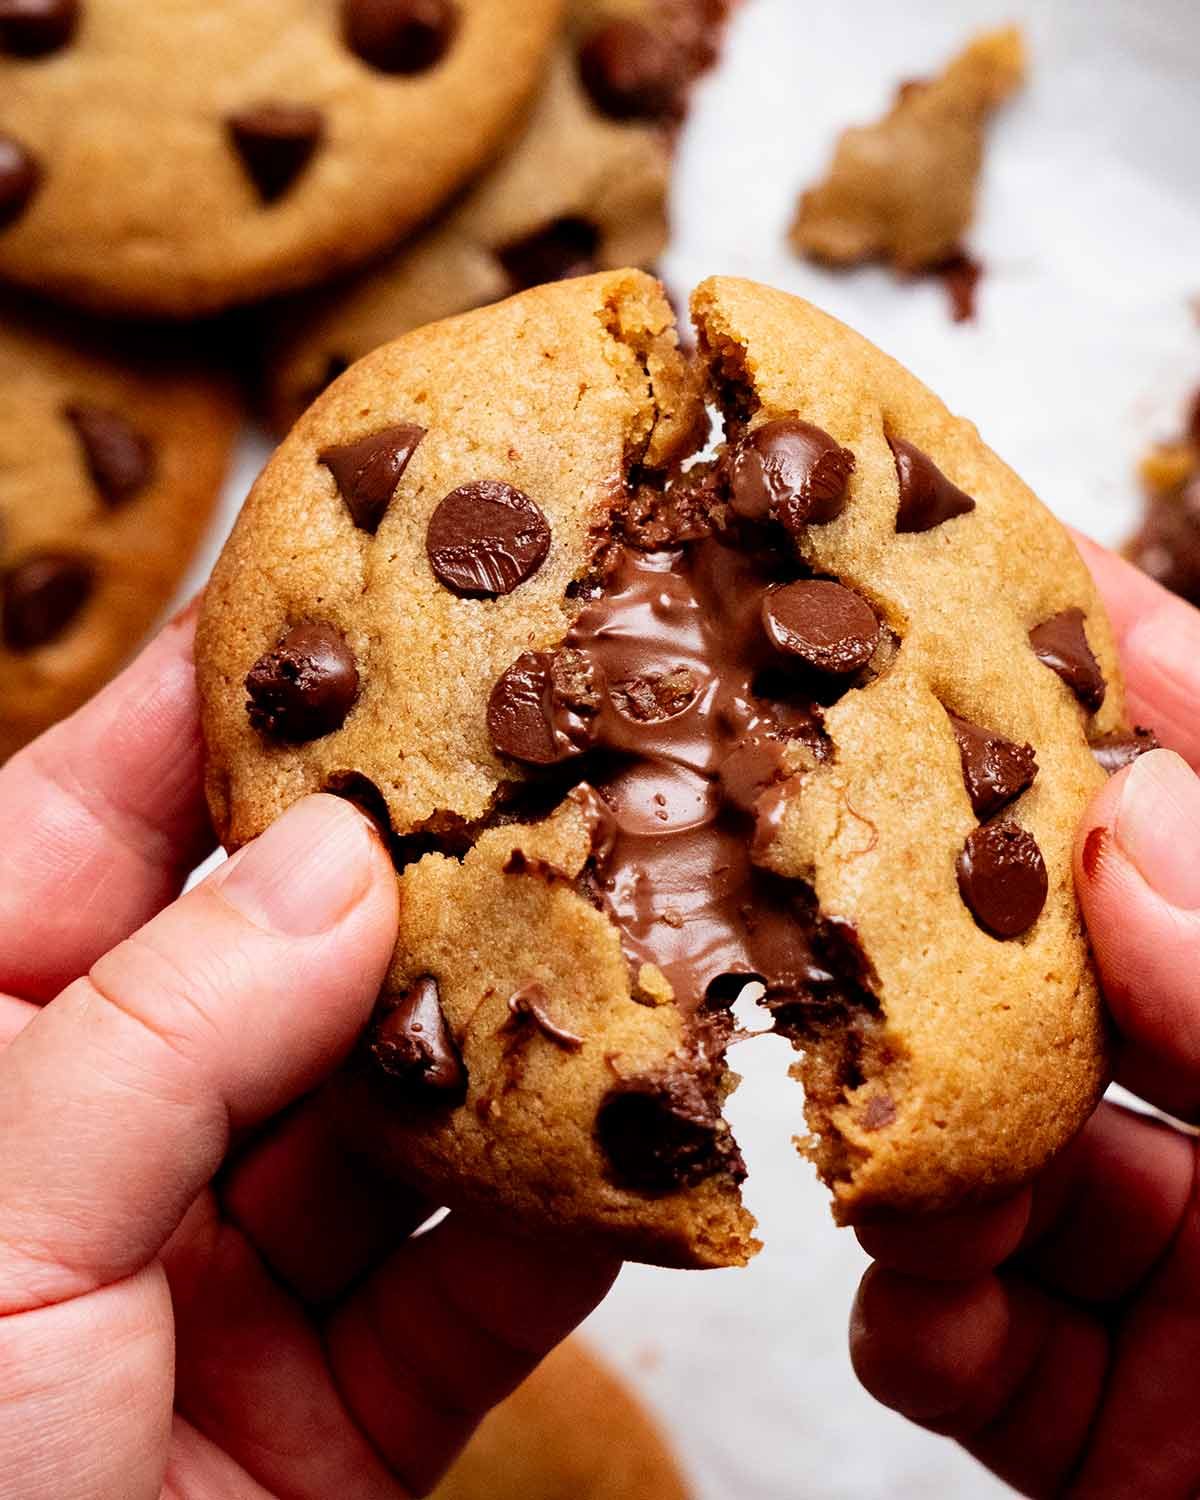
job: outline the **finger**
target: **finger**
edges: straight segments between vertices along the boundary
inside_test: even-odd
[[[335,1300],[426,1220],[438,1207],[414,1189],[384,1176],[359,1153],[354,1153],[333,1128],[321,1093],[301,1104],[238,1160],[221,1179],[219,1195],[224,1214],[237,1225],[273,1272],[303,1302],[313,1307]]]
[[[856,1234],[867,1255],[893,1271],[931,1281],[973,1281],[996,1267],[1014,1253],[1024,1238],[1030,1217],[1032,1194],[1028,1187],[998,1203],[925,1217],[899,1217],[883,1219],[856,1227]]]
[[[1120,1079],[1164,1110],[1188,1119],[1200,1114],[1200,781],[1180,757],[1164,749],[1142,756],[1103,788],[1086,814],[1075,843],[1076,883],[1109,1009],[1121,1037]]]
[[[0,848],[4,849],[5,878],[0,890],[0,989],[44,1001],[87,971],[90,965],[172,899],[212,841],[201,792],[202,750],[192,656],[194,611],[167,626],[133,664],[89,704],[12,758],[0,771]]]
[[[0,1313],[71,1297],[131,1273],[154,1256],[224,1157],[230,1129],[265,1118],[308,1090],[342,1058],[370,1014],[395,938],[397,888],[389,859],[369,822],[341,798],[313,797],[299,803],[261,837],[105,957],[37,1016],[0,1058]]]
[[[37,1012],[37,1008],[24,1001],[12,996],[0,995],[0,1052],[4,1049],[24,1028]]]
[[[1131,722],[1153,728],[1161,743],[1183,755],[1194,767],[1200,769],[1200,717],[1195,710],[1200,697],[1200,611],[1174,595],[1131,564],[1076,532],[1075,539],[1100,591],[1115,632],[1127,689]]]
[[[352,1413],[409,1490],[423,1495],[441,1475],[484,1414],[513,1389],[607,1292],[619,1267],[610,1258],[592,1258],[578,1247],[512,1239],[452,1214],[436,1228],[404,1245],[330,1317],[325,1334],[331,1367]]]

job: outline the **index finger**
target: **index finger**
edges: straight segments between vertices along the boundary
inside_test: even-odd
[[[1123,559],[1077,532],[1073,535],[1102,596],[1115,633],[1126,681],[1130,719],[1136,724],[1153,729],[1161,744],[1180,753],[1197,771],[1200,766],[1200,612]]]

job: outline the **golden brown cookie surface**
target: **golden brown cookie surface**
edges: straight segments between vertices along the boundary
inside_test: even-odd
[[[8,307],[0,313],[0,385],[6,394],[0,410],[0,760],[81,704],[129,654],[176,591],[213,510],[240,418],[232,394],[218,378],[149,361],[113,360],[70,332],[69,325],[35,326]]]
[[[306,283],[363,260],[431,213],[501,142],[534,85],[561,15],[561,0],[401,0],[172,1],[86,0],[72,24],[34,56],[6,22],[0,29],[0,275],[103,309],[188,315]]]
[[[847,1221],[880,1207],[935,1208],[1021,1181],[1073,1133],[1094,1103],[1105,1074],[1101,1011],[1071,882],[1071,835],[1102,775],[1088,742],[1124,728],[1112,639],[1090,581],[1067,536],[1018,479],[906,371],[809,304],[745,281],[714,279],[694,297],[703,368],[726,417],[727,439],[710,461],[679,471],[702,439],[703,412],[656,284],[631,271],[552,285],[415,333],[366,357],[306,413],[260,478],[212,582],[198,651],[215,821],[228,843],[243,843],[306,791],[335,790],[367,806],[389,828],[401,886],[401,937],[362,1070],[360,1129],[402,1170],[440,1198],[556,1231],[603,1237],[625,1254],[675,1264],[738,1264],[755,1248],[737,1192],[742,1162],[719,1110],[735,1079],[723,1062],[733,996],[756,976],[775,1026],[799,1047],[816,1159]]]

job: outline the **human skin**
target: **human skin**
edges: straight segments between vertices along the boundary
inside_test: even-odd
[[[477,1423],[606,1292],[615,1263],[516,1240],[453,1215],[413,1239],[435,1207],[335,1147],[319,1088],[368,1020],[395,940],[396,884],[389,858],[366,818],[336,797],[309,797],[187,895],[178,896],[186,875],[212,844],[201,791],[202,752],[191,651],[194,610],[169,626],[115,684],[0,770],[0,1281],[0,1492],[9,1500],[265,1500],[390,1500],[427,1493]]]
[[[874,1263],[863,1279],[851,1318],[851,1354],[860,1380],[879,1400],[933,1431],[948,1434],[1022,1493],[1085,1500],[1184,1500],[1200,1491],[1200,1428],[1195,1419],[1200,1363],[1200,1205],[1196,1189],[1197,1139],[1169,1124],[1106,1102],[1072,1143],[1033,1184],[999,1204],[934,1220],[874,1224],[857,1232]],[[1109,781],[1090,808],[1075,841],[1076,884],[1116,1032],[1116,1081],[1180,1122],[1200,1123],[1200,779],[1200,613],[1107,552],[1079,538],[1116,628],[1134,721],[1154,729],[1165,748],[1145,755]]]

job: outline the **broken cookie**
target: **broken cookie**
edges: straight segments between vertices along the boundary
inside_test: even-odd
[[[1200,606],[1200,389],[1191,400],[1183,435],[1174,442],[1155,445],[1142,460],[1139,471],[1144,497],[1143,525],[1125,547],[1126,555],[1153,578],[1192,603]]]
[[[1101,1007],[1071,880],[1073,829],[1104,773],[1090,747],[1128,741],[1111,633],[1089,578],[1068,538],[1020,481],[914,378],[836,321],[799,300],[744,281],[715,278],[694,294],[698,361],[680,355],[670,309],[651,277],[621,270],[534,289],[508,301],[410,334],[363,359],[304,415],[257,482],[207,592],[198,648],[213,819],[230,848],[255,836],[301,794],[324,790],[354,797],[384,826],[398,871],[401,932],[379,1010],[358,1061],[341,1081],[346,1129],[436,1200],[607,1243],[626,1256],[680,1266],[737,1265],[757,1248],[738,1187],[746,1169],[721,1108],[737,1081],[727,1062],[734,998],[754,982],[772,1026],[797,1048],[812,1156],[845,1223],[879,1211],[944,1209],[1021,1183],[1077,1130],[1107,1076]],[[420,432],[365,531],[327,455],[374,452],[371,435]],[[259,683],[301,630],[329,663],[330,683],[303,687],[307,709],[276,722]],[[722,440],[701,459],[707,394],[724,420]]]

